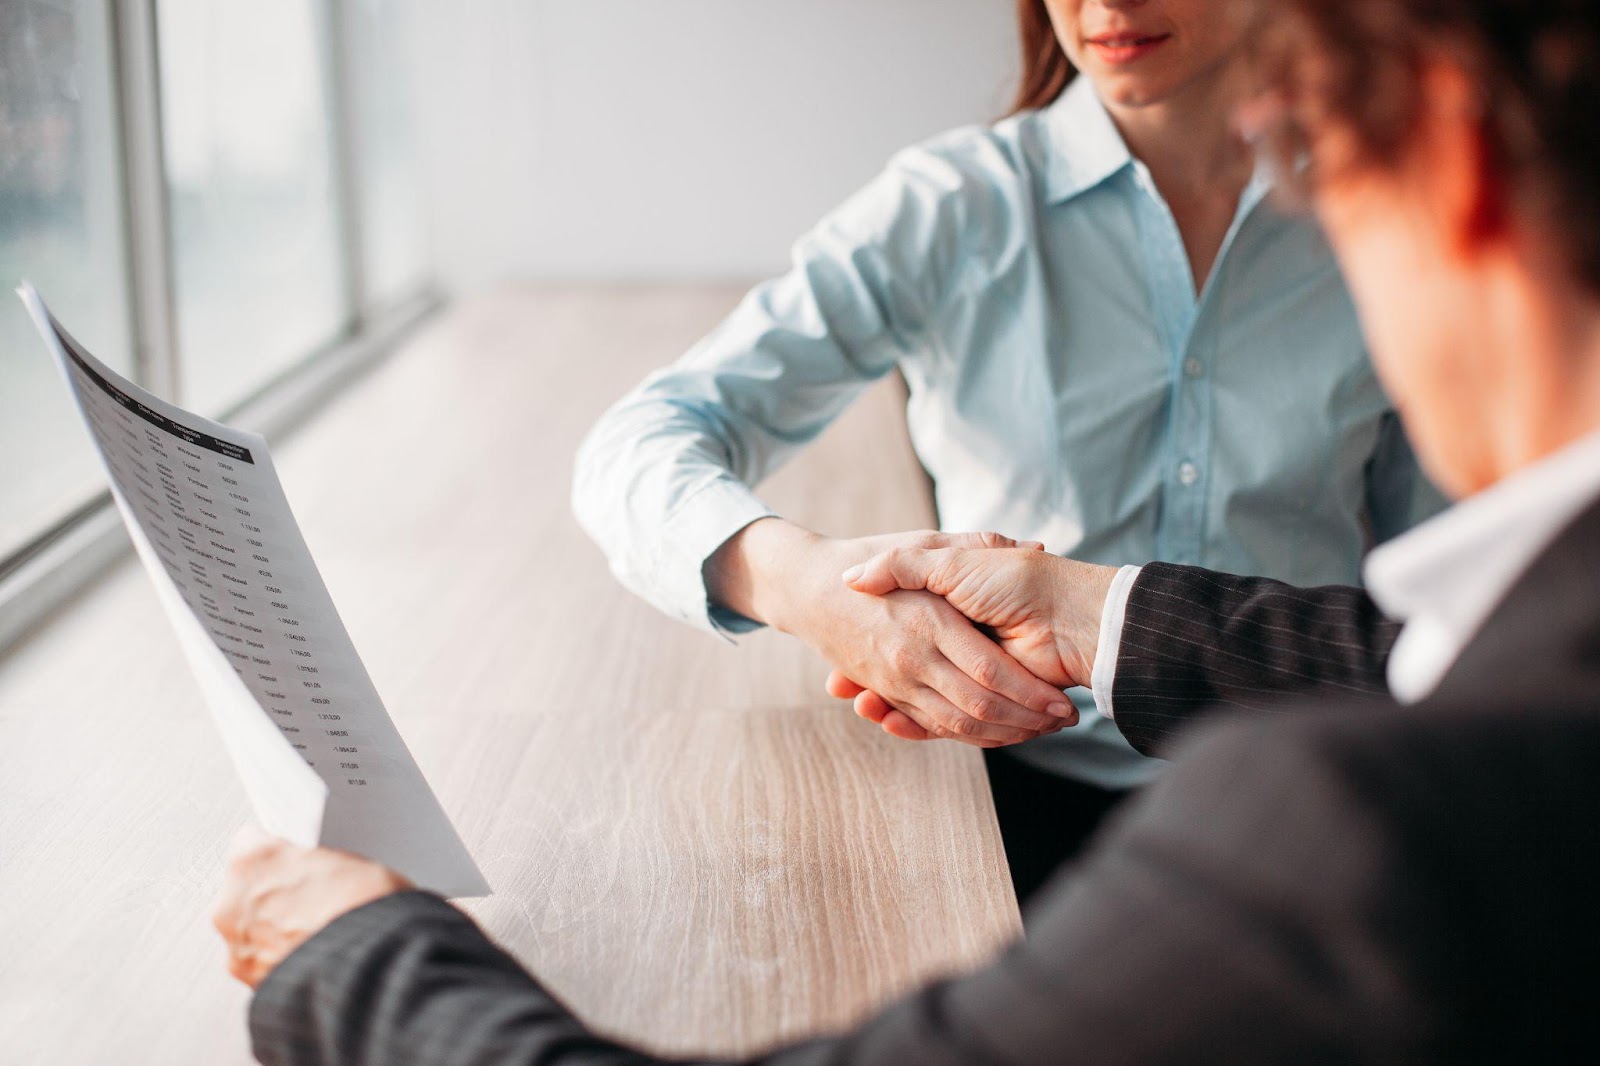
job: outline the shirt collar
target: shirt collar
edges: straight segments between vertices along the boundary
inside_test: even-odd
[[[1044,118],[1048,132],[1049,155],[1045,174],[1047,199],[1053,204],[1069,199],[1099,184],[1132,163],[1131,154],[1089,79],[1080,75],[1073,80],[1059,98],[1045,109]]]
[[[1043,113],[1048,135],[1049,152],[1045,174],[1047,202],[1056,205],[1100,184],[1126,168],[1133,168],[1140,182],[1155,191],[1143,164],[1134,159],[1089,78],[1079,75]],[[1241,215],[1249,212],[1264,198],[1274,182],[1271,166],[1259,161],[1241,197]]]
[[[1390,692],[1403,703],[1429,696],[1522,573],[1574,517],[1600,493],[1600,432],[1596,432],[1517,472],[1370,553],[1363,569],[1369,592],[1386,614],[1406,621],[1388,662]]]

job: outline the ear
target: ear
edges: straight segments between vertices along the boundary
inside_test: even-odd
[[[1504,174],[1486,133],[1485,101],[1469,76],[1455,61],[1442,57],[1425,59],[1419,84],[1418,119],[1416,129],[1415,180],[1439,229],[1440,245],[1447,255],[1468,263],[1504,246],[1510,235],[1511,212]]]

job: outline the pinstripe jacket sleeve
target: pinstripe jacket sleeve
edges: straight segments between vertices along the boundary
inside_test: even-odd
[[[1367,696],[1385,693],[1385,666],[1401,624],[1386,618],[1361,588],[1340,586],[1299,588],[1268,579],[1230,575],[1188,566],[1154,563],[1143,567],[1129,594],[1112,691],[1116,723],[1133,746],[1145,754],[1162,754],[1173,738],[1216,710],[1284,714],[1285,697],[1314,690],[1327,695]]]
[[[751,1066],[1026,1066],[1275,1063],[1475,1063],[1595,1061],[1594,1002],[1600,983],[1600,913],[1592,905],[1592,865],[1600,805],[1592,768],[1600,761],[1600,721],[1588,701],[1508,708],[1487,690],[1476,703],[1400,708],[1389,700],[1337,701],[1291,719],[1219,722],[1185,740],[1183,757],[1109,826],[1079,864],[1049,886],[1028,936],[984,969],[927,985],[854,1028],[743,1060]],[[336,919],[285,958],[261,984],[249,1011],[254,1052],[264,1066],[648,1066],[665,1060],[594,1032],[460,912],[436,897],[414,892],[385,897]],[[640,984],[633,994],[669,1009],[663,988]]]
[[[1307,730],[1360,716],[1350,707],[1345,714],[1301,717],[1297,743],[1268,742],[1266,731],[1279,723],[1240,723],[1221,744],[1212,730],[1159,781],[1114,835],[1050,892],[1039,926],[989,967],[917,991],[856,1028],[742,1060],[749,1066],[1056,1066],[1061,1064],[1416,1061],[1403,1020],[1428,1016],[1414,1001],[1424,990],[1392,979],[1411,946],[1393,938],[1434,935],[1429,913],[1393,915],[1388,889],[1427,884],[1411,849],[1372,829],[1369,811],[1350,799],[1342,755]],[[653,1066],[665,1060],[592,1031],[457,909],[434,896],[407,891],[343,914],[291,953],[262,983],[249,1010],[254,1052],[264,1066]],[[1338,942],[1331,955],[1312,938],[1313,930]],[[661,989],[639,987],[639,997],[659,996]]]

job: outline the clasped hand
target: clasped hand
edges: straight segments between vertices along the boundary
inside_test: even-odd
[[[1002,653],[1054,689],[1091,684],[1104,601],[1117,568],[1088,564],[1013,545],[1004,538],[989,536],[994,547],[898,544],[843,572],[843,583],[856,593],[883,598],[914,592],[939,596],[964,617],[989,628]],[[826,683],[831,696],[853,698],[856,712],[896,736],[916,741],[946,734],[928,728],[920,718],[860,674],[835,669]]]
[[[885,588],[881,595],[863,596],[840,583],[841,572],[888,552],[957,548],[989,550],[1014,547],[1023,553],[1039,554],[1043,545],[1018,546],[1016,541],[993,534],[948,534],[929,531],[853,539],[826,538],[774,517],[750,524],[714,554],[706,574],[716,601],[800,638],[817,650],[840,675],[853,678],[916,727],[900,734],[950,738],[985,747],[1019,743],[1073,724],[1078,714],[1057,685],[1036,676],[984,634],[946,600],[925,590]]]

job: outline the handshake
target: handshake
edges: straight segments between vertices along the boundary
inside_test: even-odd
[[[1117,569],[1049,555],[1038,542],[1018,542],[994,533],[953,534],[922,532],[843,540],[820,537],[774,517],[749,525],[714,555],[707,568],[708,585],[717,601],[805,640],[833,666],[826,690],[835,697],[853,699],[856,712],[895,736],[910,740],[949,738],[988,748],[1023,742],[1077,723],[1077,711],[1061,690],[1091,684],[1105,601]]]

